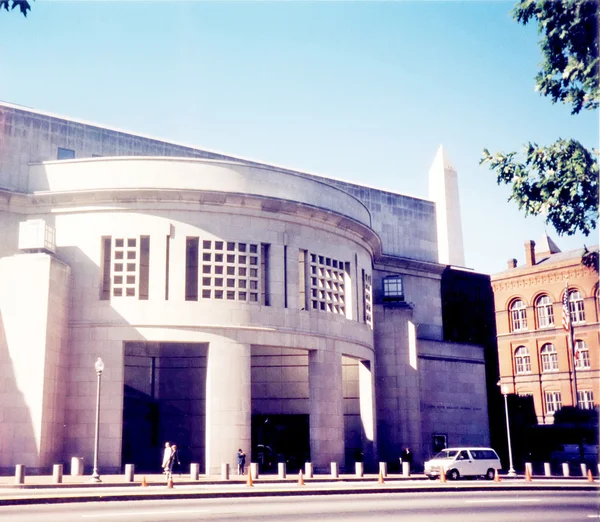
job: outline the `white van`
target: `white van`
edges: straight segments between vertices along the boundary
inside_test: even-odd
[[[425,463],[425,473],[430,479],[434,479],[440,476],[440,473],[444,473],[447,478],[453,480],[468,476],[482,476],[489,480],[493,480],[497,469],[501,469],[501,463],[499,458],[495,451],[490,448],[466,447],[460,448],[452,448],[444,449],[433,458]]]

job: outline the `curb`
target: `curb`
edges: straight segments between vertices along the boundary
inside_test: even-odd
[[[551,485],[545,484],[535,485],[529,484],[520,484],[493,486],[492,485],[475,487],[458,485],[437,487],[433,486],[428,488],[420,487],[390,488],[391,487],[331,489],[310,489],[257,491],[205,492],[182,492],[172,491],[168,493],[164,492],[132,494],[131,493],[81,496],[66,496],[62,497],[54,496],[0,499],[0,507],[4,506],[46,504],[77,503],[127,501],[205,499],[265,497],[282,496],[325,496],[359,494],[395,494],[429,492],[437,492],[441,493],[452,492],[501,491],[557,491],[600,492],[600,486],[583,484],[579,485]]]

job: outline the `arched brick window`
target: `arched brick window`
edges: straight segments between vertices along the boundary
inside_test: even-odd
[[[526,307],[525,303],[521,300],[514,300],[510,306],[511,331],[515,331],[514,332],[527,330],[527,324]]]
[[[536,312],[537,316],[538,328],[546,328],[550,327],[554,325],[553,304],[551,299],[548,295],[543,295],[538,298],[536,302]]]
[[[514,360],[515,358],[515,369],[517,374],[531,373],[531,360],[530,355],[528,349],[524,346],[519,346],[515,351]]]
[[[558,359],[556,350],[553,344],[549,343],[542,346],[541,352],[542,372],[551,372],[558,371]]]

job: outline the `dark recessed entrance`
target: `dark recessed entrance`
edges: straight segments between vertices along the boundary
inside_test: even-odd
[[[181,463],[181,469],[187,471],[191,462],[200,463],[202,473],[205,461],[205,403],[207,346],[203,344],[179,343],[126,343],[124,362],[124,386],[122,464],[135,464],[136,471],[161,473],[161,464],[164,445],[166,441],[177,444]]]
[[[277,472],[277,462],[287,462],[287,472],[293,473],[297,472],[303,467],[305,462],[310,461],[309,420],[309,414],[287,414],[272,415],[252,414],[252,461],[258,462],[260,471],[264,473]]]

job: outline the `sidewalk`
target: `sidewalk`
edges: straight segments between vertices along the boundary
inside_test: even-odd
[[[145,475],[147,487],[140,486],[144,475],[136,475],[133,483],[126,482],[124,475],[104,475],[101,483],[91,483],[90,475],[77,477],[65,476],[64,484],[53,484],[51,476],[27,476],[25,485],[14,485],[14,477],[0,477],[0,506],[51,503],[67,503],[183,499],[247,497],[400,493],[467,491],[547,490],[600,491],[598,482],[591,483],[584,477],[554,478],[534,477],[533,482],[526,482],[523,477],[511,478],[503,477],[501,482],[481,480],[464,480],[453,482],[441,483],[437,480],[429,480],[423,475],[404,477],[400,475],[391,475],[385,478],[385,483],[378,483],[378,475],[370,474],[360,478],[353,475],[343,475],[338,479],[333,479],[326,475],[304,480],[304,485],[299,485],[297,476],[290,476],[286,479],[280,479],[275,475],[262,476],[253,482],[252,488],[247,483],[247,477],[233,476],[228,482],[216,477],[202,476],[198,481],[192,480],[188,476],[174,477],[174,488],[168,488],[164,475]]]

